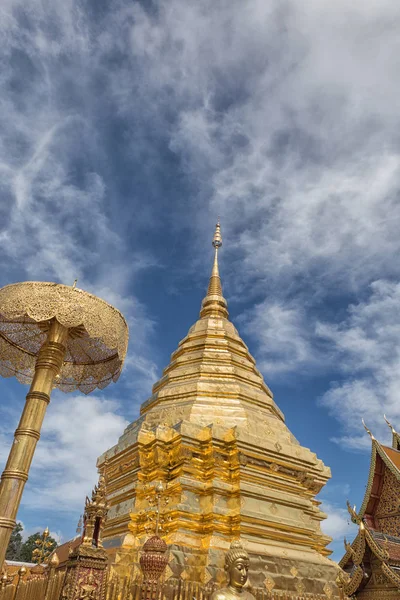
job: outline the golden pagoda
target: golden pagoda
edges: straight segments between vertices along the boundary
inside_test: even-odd
[[[285,424],[285,420],[247,347],[230,321],[219,274],[218,253],[222,245],[221,230],[218,222],[213,240],[215,256],[207,293],[202,303],[199,319],[179,344],[161,378],[153,387],[151,397],[142,404],[139,418],[127,427],[117,444],[99,457],[98,466],[107,472],[107,501],[110,507],[103,535],[104,544],[116,573],[127,574],[138,562],[138,549],[145,540],[154,516],[157,482],[163,482],[168,503],[157,508],[157,525],[170,548],[170,559],[166,575],[193,581],[224,581],[224,553],[235,538],[241,537],[251,558],[250,582],[254,586],[265,586],[267,590],[324,593],[330,598],[338,594],[335,582],[337,567],[328,557],[330,538],[321,532],[320,524],[326,517],[315,497],[330,477],[330,469],[310,450],[300,445]]]

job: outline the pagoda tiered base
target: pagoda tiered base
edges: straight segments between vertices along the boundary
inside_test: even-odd
[[[325,516],[313,496],[326,480],[326,467],[306,448],[300,446],[280,419],[271,414],[269,421],[269,431],[258,437],[246,430],[212,425],[205,427],[183,420],[175,426],[160,425],[153,428],[141,418],[127,429],[117,445],[101,457],[100,464],[107,460],[109,516],[104,533],[104,545],[113,564],[113,570],[122,577],[139,575],[138,563],[139,549],[147,536],[145,529],[151,507],[148,500],[153,484],[161,480],[167,484],[168,503],[161,518],[165,540],[170,547],[170,559],[165,576],[207,583],[212,580],[221,583],[225,580],[224,555],[232,540],[241,537],[250,556],[250,581],[252,586],[278,590],[317,593],[333,597],[338,594],[335,582],[338,567],[327,556],[331,553],[325,548],[330,539],[320,531],[320,522]]]

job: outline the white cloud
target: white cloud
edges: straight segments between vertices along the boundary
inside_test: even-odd
[[[224,279],[229,297],[240,302],[257,301],[257,307],[243,316],[248,330],[259,345],[260,366],[267,372],[285,372],[327,361],[316,348],[313,309],[331,297],[361,293],[373,280],[383,277],[400,277],[399,262],[389,259],[400,251],[399,224],[400,149],[398,141],[400,84],[397,77],[399,40],[393,24],[400,15],[399,4],[394,0],[357,2],[350,7],[344,0],[305,3],[249,2],[210,3],[173,0],[167,4],[158,1],[154,12],[134,3],[129,21],[131,68],[139,77],[121,77],[117,74],[120,111],[128,120],[138,106],[130,101],[134,95],[147,119],[149,111],[199,193],[175,219],[199,230],[209,226],[209,216],[221,215],[226,243],[224,247]],[[203,245],[205,236],[197,234],[197,241]]]
[[[350,306],[348,318],[340,325],[320,324],[317,329],[317,333],[332,344],[337,353],[337,365],[341,367],[346,379],[325,393],[321,401],[340,422],[344,435],[337,438],[338,442],[347,447],[366,449],[370,447],[370,441],[361,424],[362,417],[377,439],[387,442],[390,438],[389,431],[383,419],[385,413],[397,428],[400,421],[400,410],[398,400],[398,390],[400,383],[400,321],[398,308],[400,300],[400,284],[379,279],[371,285],[371,293],[367,301]]]
[[[321,528],[324,533],[333,538],[333,542],[342,541],[344,537],[351,538],[354,534],[354,525],[352,524],[347,510],[336,506],[328,502],[324,501],[321,506],[322,510],[327,513],[327,519],[321,523]]]
[[[243,321],[243,332],[253,336],[257,341],[259,345],[258,360],[257,365],[267,376],[272,373],[276,374],[289,370],[294,371],[299,368],[315,366],[319,361],[312,344],[312,331],[308,330],[304,317],[304,313],[297,307],[267,300],[247,311],[239,321]]]
[[[47,511],[77,513],[83,510],[85,496],[89,495],[98,478],[96,466],[97,457],[106,449],[117,442],[128,422],[116,412],[119,406],[116,400],[94,397],[57,395],[51,403],[44,422],[42,437],[37,447],[31,470],[30,478],[23,497],[23,505],[31,510],[43,508]]]
[[[255,291],[266,294],[272,283],[275,294],[293,291],[293,278],[300,276],[303,284],[323,294],[322,286],[355,289],[385,271],[399,274],[398,266],[384,259],[399,249],[397,192],[400,180],[400,154],[393,127],[398,121],[399,90],[397,71],[398,38],[392,25],[400,11],[396,2],[359,2],[351,9],[345,2],[277,3],[198,3],[175,0],[148,12],[136,5],[131,40],[133,58],[138,60],[142,75],[138,90],[153,98],[158,111],[172,97],[176,125],[170,128],[171,148],[180,155],[185,169],[192,177],[205,175],[202,196],[208,191],[211,197],[209,209],[215,215],[220,214],[230,239],[230,248],[242,255],[230,277],[238,294],[249,281],[257,284],[245,288],[248,295]],[[138,83],[129,79],[124,85],[135,87]]]

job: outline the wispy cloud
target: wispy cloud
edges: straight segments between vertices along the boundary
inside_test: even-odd
[[[370,441],[360,424],[363,417],[368,426],[379,439],[388,441],[389,431],[382,417],[386,413],[396,427],[400,421],[400,410],[398,402],[398,389],[400,382],[400,321],[398,311],[400,296],[400,284],[380,279],[371,284],[371,292],[366,301],[350,306],[348,317],[341,325],[320,324],[317,330],[318,334],[331,342],[337,353],[337,358],[345,380],[338,383],[325,393],[321,401],[340,422],[344,435],[338,438],[338,442],[352,448],[370,448]]]
[[[305,368],[309,369],[319,365],[319,358],[313,345],[313,337],[312,324],[307,324],[304,311],[300,310],[296,303],[292,307],[281,302],[266,300],[245,312],[239,322],[243,322],[243,331],[257,340],[259,348],[258,355],[258,367],[268,375]]]
[[[31,510],[46,510],[48,514],[52,512],[60,513],[64,512],[76,514],[83,510],[85,496],[89,495],[98,478],[96,466],[97,457],[107,448],[115,444],[129,421],[120,415],[121,405],[115,400],[81,396],[63,396],[59,393],[53,402],[44,422],[42,438],[37,448],[32,466],[30,479],[23,498],[23,505]]]

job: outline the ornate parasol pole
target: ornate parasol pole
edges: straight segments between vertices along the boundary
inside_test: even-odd
[[[68,330],[54,320],[50,326],[48,336],[38,355],[35,372],[31,386],[26,398],[25,406],[17,429],[14,436],[14,442],[11,448],[7,463],[1,479],[0,490],[0,566],[3,562],[10,537],[13,529],[22,494],[37,443],[47,406],[50,400],[50,395],[54,379],[60,369],[66,349],[65,346]]]
[[[45,282],[28,282],[6,286],[0,290],[0,374],[7,377],[16,376],[22,383],[31,383],[23,411],[0,483],[0,569],[3,564],[7,547],[15,522],[24,487],[37,443],[52,388],[57,387],[64,391],[79,390],[87,394],[97,387],[101,389],[119,377],[127,350],[128,336],[127,324],[121,313],[101,299],[75,287]]]

